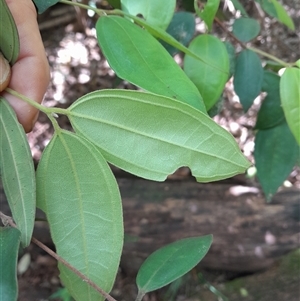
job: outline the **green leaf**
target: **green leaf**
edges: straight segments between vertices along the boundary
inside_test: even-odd
[[[165,1],[157,0],[145,0],[141,1],[131,0],[121,0],[121,4],[122,10],[132,15],[136,16],[141,15],[145,19],[148,24],[152,25],[157,26],[165,30],[168,26],[173,16],[175,10],[176,4],[176,0],[163,0]]]
[[[121,9],[121,1],[119,0],[107,0],[107,1],[112,7],[117,9]]]
[[[257,37],[261,30],[260,25],[257,20],[250,18],[239,18],[234,21],[233,26],[233,33],[240,41],[244,42],[248,42]]]
[[[33,0],[34,3],[37,8],[39,14],[43,13],[44,12],[50,7],[54,5],[60,1],[58,0]]]
[[[263,79],[263,69],[261,65],[261,62],[257,54],[250,50],[246,49],[241,52],[238,57],[236,61],[236,67],[234,77],[234,88],[237,95],[238,95],[245,112],[250,108],[254,100],[260,93],[262,85]]]
[[[206,63],[204,60],[179,42],[173,37],[165,31],[160,28],[159,27],[150,25],[142,19],[138,17],[137,17],[127,14],[126,16],[131,18],[134,22],[147,30],[152,36],[165,42],[169,44],[178,49],[186,54],[191,56],[198,60],[203,62]],[[213,64],[211,66],[217,69],[219,69],[217,65]]]
[[[262,87],[262,91],[267,92],[267,96],[265,97],[258,113],[255,128],[258,129],[265,129],[276,126],[281,123],[285,120],[284,113],[281,105],[279,87],[280,77],[275,73],[268,71],[264,71],[264,79]]]
[[[194,35],[195,31],[195,19],[193,14],[188,12],[180,11],[182,12],[176,12],[173,17],[173,18],[166,31],[179,42],[183,45],[187,45],[190,41]],[[173,56],[180,51],[176,48],[163,41],[162,40],[162,44],[172,56]]]
[[[149,256],[139,269],[136,281],[139,291],[139,295],[143,295],[148,292],[158,289],[172,282],[185,274],[197,265],[204,257],[208,251],[212,243],[212,234],[200,237],[195,237],[183,239],[170,244],[156,251]]]
[[[101,17],[96,24],[97,35],[100,46],[112,69],[116,72],[118,76],[148,91],[170,97],[187,103],[204,112],[205,108],[200,94],[194,85],[160,43],[146,31],[127,20],[118,16],[109,16],[107,17]]]
[[[56,133],[42,155],[37,171],[37,195],[38,205],[46,214],[49,224],[53,241],[56,247],[57,253],[105,291],[109,292],[113,285],[119,264],[123,241],[123,230],[121,200],[116,181],[109,167],[99,151],[85,139],[66,131]],[[104,300],[95,290],[63,265],[59,264],[60,276],[64,284],[73,297],[77,300],[95,301]]]
[[[212,25],[216,14],[219,7],[220,1],[221,0],[206,0],[208,1],[204,4],[204,8],[200,10],[198,7],[198,2],[199,1],[195,0],[194,3],[195,10],[197,14],[205,23],[209,31],[212,29]]]
[[[225,45],[217,38],[211,35],[204,34],[196,37],[189,46],[190,50],[196,53],[200,56],[207,62],[211,62],[211,64],[205,64],[189,56],[185,56],[184,61],[184,70],[193,83],[195,84],[203,98],[207,110],[209,110],[218,100],[228,79],[229,73],[229,57]],[[216,63],[220,68],[218,70],[210,66]]]
[[[226,41],[225,40],[224,44],[226,48],[228,54],[229,62],[229,74],[228,79],[231,78],[235,71],[236,57],[235,49],[233,45],[230,42]]]
[[[7,227],[0,227],[0,289],[0,301],[12,301],[17,300],[18,294],[17,268],[17,263],[18,253],[20,242],[20,232],[18,229]]]
[[[239,0],[231,0],[232,4],[234,5],[235,9],[240,11],[242,15],[247,17],[248,15],[244,7],[240,2]]]
[[[0,96],[0,171],[4,189],[14,220],[18,228],[21,232],[21,240],[23,247],[28,246],[30,242],[34,225],[36,198],[36,191],[35,174],[33,162],[30,149],[24,129],[18,122],[14,111],[5,99]]]
[[[19,43],[19,38],[17,28],[11,13],[6,3],[6,0],[0,0],[0,50],[3,54],[6,59],[13,65],[16,61],[19,55],[20,46]]]
[[[296,68],[287,68],[281,78],[280,83],[280,96],[283,109],[287,122],[295,138],[300,146],[300,69]]]
[[[276,0],[271,0],[275,8],[277,15],[277,19],[282,23],[292,30],[295,30],[295,26],[293,21],[292,19],[287,13],[283,6]]]
[[[254,155],[257,169],[257,175],[267,200],[270,200],[272,196],[291,172],[299,157],[299,148],[287,124],[284,122],[277,126],[266,130],[261,130],[256,134]]]
[[[234,139],[228,132],[218,125],[205,114],[183,103],[155,94],[124,90],[102,90],[87,94],[75,102],[70,108],[69,118],[75,131],[94,143],[99,147],[106,160],[123,169],[144,178],[161,181],[165,180],[167,176],[172,173],[180,166],[189,166],[198,181],[207,182],[223,179],[245,171],[249,164],[247,160],[241,153]]]
[[[292,19],[287,13],[283,6],[276,0],[256,0],[254,1],[258,2],[266,13],[275,18],[292,30],[295,30],[295,26],[293,21]]]

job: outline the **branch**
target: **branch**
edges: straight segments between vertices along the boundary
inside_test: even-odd
[[[257,53],[274,61],[278,63],[283,66],[287,67],[291,67],[291,63],[287,63],[280,59],[268,53],[258,49],[254,47],[249,47],[246,45],[231,33],[226,26],[224,26],[222,22],[216,17],[215,16],[215,21],[227,34],[245,49],[252,50],[252,51]]]
[[[84,281],[87,283],[103,296],[109,301],[118,301],[115,299],[98,286],[91,280],[82,273],[53,251],[37,239],[33,237],[32,237],[31,241],[46,252],[51,256],[64,265],[73,272]],[[13,221],[11,217],[7,216],[0,211],[0,217],[4,225],[9,225],[12,227],[17,228],[16,224]]]

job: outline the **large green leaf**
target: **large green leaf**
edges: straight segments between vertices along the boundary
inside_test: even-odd
[[[18,253],[20,242],[20,232],[18,229],[7,227],[6,228],[0,227],[0,301],[13,301],[17,300],[18,294],[17,269],[17,263]]]
[[[300,68],[287,68],[281,78],[280,83],[280,96],[282,105],[287,122],[293,134],[299,145],[300,145]]]
[[[268,200],[270,200],[272,196],[291,172],[299,157],[299,148],[286,122],[284,122],[277,126],[266,130],[259,130],[255,138],[255,147],[254,154],[257,171],[257,175],[265,195]]]
[[[145,261],[140,268],[136,280],[136,282],[139,289],[139,296],[142,296],[146,293],[160,288],[172,282],[185,274],[193,268],[204,258],[210,247],[213,239],[211,234],[205,236],[188,238],[177,241],[161,248],[150,255]]]
[[[121,168],[142,177],[160,181],[164,180],[180,166],[189,166],[193,174],[199,181],[206,182],[223,179],[245,171],[250,164],[241,153],[233,137],[205,114],[183,103],[155,94],[124,90],[102,90],[85,95],[74,103],[70,108],[69,118],[75,130],[101,148],[101,152],[108,161]]]
[[[234,77],[234,88],[236,93],[239,97],[241,103],[245,112],[249,109],[253,103],[254,99],[258,96],[261,91],[263,79],[263,69],[261,65],[261,62],[257,54],[250,50],[246,49],[241,52],[238,57],[236,61],[236,65]]]
[[[18,122],[14,111],[5,99],[0,96],[0,171],[4,189],[14,220],[18,228],[21,232],[21,242],[24,247],[28,246],[30,242],[34,225],[36,198],[36,191],[35,174],[33,162],[30,149],[24,129]]]
[[[194,3],[195,10],[197,14],[205,23],[209,31],[210,30],[211,30],[214,19],[218,9],[219,8],[220,0],[206,0],[208,1],[204,4],[204,8],[199,10],[197,2],[199,1],[195,0]]]
[[[193,37],[195,32],[195,19],[193,14],[188,12],[181,11],[175,13],[166,31],[169,34],[182,44],[186,46],[190,41]],[[172,56],[173,56],[180,51],[176,48],[163,41],[162,40],[162,44]]]
[[[19,55],[19,47],[20,49],[18,32],[13,18],[9,9],[6,3],[6,0],[0,0],[0,50],[3,54],[6,59],[13,65],[17,59]]]
[[[198,60],[203,62],[206,63],[202,58],[191,51],[172,36],[165,31],[158,27],[149,24],[141,18],[133,16],[129,14],[123,13],[126,16],[131,18],[134,22],[142,27],[144,27],[152,36],[165,42],[178,49],[186,54],[191,56]],[[211,66],[217,69],[219,67],[215,64],[211,65]]]
[[[176,0],[163,0],[165,1],[157,0],[145,0],[141,1],[131,0],[121,0],[121,4],[122,10],[130,14],[135,16],[140,15],[151,25],[157,26],[163,29],[167,28],[171,20],[175,10],[176,4]]]
[[[233,33],[240,41],[244,42],[248,42],[258,36],[258,35],[260,31],[260,25],[258,21],[256,19],[248,18],[243,17],[243,18],[236,19],[233,24]]]
[[[224,44],[217,38],[211,35],[204,34],[196,37],[189,46],[190,50],[196,53],[200,56],[207,62],[212,62],[210,64],[206,64],[189,56],[185,56],[184,61],[184,70],[193,83],[195,84],[203,98],[207,111],[216,103],[220,96],[228,79],[229,73],[229,60],[228,53]],[[211,68],[211,64],[217,64],[220,69]]]
[[[96,25],[98,41],[112,69],[116,72],[119,77],[123,78],[140,87],[151,92],[167,96],[188,103],[205,112],[205,108],[200,94],[195,86],[160,43],[146,31],[142,29],[126,19],[116,16],[110,16],[106,17],[101,17],[98,21]]]
[[[66,131],[56,133],[44,152],[37,170],[37,197],[38,205],[46,214],[49,224],[53,241],[56,247],[57,253],[105,291],[109,292],[113,285],[119,264],[123,241],[123,230],[121,201],[117,185],[114,177],[106,162],[99,151],[85,139]],[[59,265],[62,281],[72,295],[77,300],[93,301],[105,299],[85,282],[64,266]]]
[[[258,113],[255,128],[258,129],[265,129],[276,126],[285,120],[284,113],[281,105],[279,87],[280,77],[275,73],[268,71],[264,71],[264,79],[262,87],[262,91],[266,92],[267,94],[262,104]]]
[[[38,10],[39,15],[40,14],[44,12],[50,7],[54,5],[60,1],[58,0],[33,0],[34,3]]]

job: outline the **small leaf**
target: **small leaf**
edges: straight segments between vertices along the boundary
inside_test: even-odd
[[[189,79],[182,70],[159,42],[147,32],[126,19],[116,16],[109,16],[107,17],[101,17],[96,24],[97,35],[100,46],[112,69],[116,72],[118,76],[148,91],[170,97],[187,103],[204,112],[205,108],[200,94],[195,86]]]
[[[235,49],[233,45],[230,42],[226,41],[225,40],[224,44],[226,48],[228,54],[229,62],[229,74],[228,79],[231,78],[235,71],[236,57]]]
[[[239,18],[234,21],[233,26],[233,33],[240,41],[244,42],[248,42],[257,37],[261,30],[260,25],[257,20],[250,18]]]
[[[293,21],[292,19],[287,13],[283,6],[276,0],[263,0],[263,3],[266,3],[267,1],[271,1],[271,2],[274,6],[276,12],[276,16],[275,17],[282,23],[292,30],[295,30],[295,26]]]
[[[207,236],[189,238],[183,239],[170,244],[156,251],[149,256],[142,265],[139,270],[136,280],[140,295],[160,288],[172,282],[185,274],[197,265],[204,257],[208,251],[212,243],[212,235],[205,235]]]
[[[280,77],[275,73],[268,71],[264,71],[264,79],[262,87],[262,91],[267,92],[267,96],[265,97],[258,113],[255,128],[258,129],[265,129],[273,127],[285,121],[284,113],[281,105],[279,87]]]
[[[287,68],[283,74],[280,81],[280,96],[283,109],[287,122],[295,138],[300,146],[300,68]]]
[[[58,0],[33,0],[34,3],[38,10],[38,13],[41,14],[47,10],[48,8],[54,5],[60,1]]]
[[[243,16],[247,17],[248,15],[244,7],[240,2],[239,0],[231,0],[232,4],[234,5],[235,9],[240,11]]]
[[[197,14],[205,23],[209,31],[212,29],[212,25],[216,14],[219,7],[220,1],[221,0],[209,0],[204,4],[204,8],[200,10],[198,7],[198,2],[199,1],[195,0],[194,3],[195,10]]]
[[[185,56],[184,61],[184,70],[193,83],[195,84],[203,98],[207,110],[209,110],[219,99],[229,75],[229,60],[226,48],[222,42],[217,38],[211,35],[202,34],[196,37],[189,46],[190,50],[196,53],[200,56],[207,62],[211,62],[211,64],[205,64],[189,56]],[[210,66],[214,64],[219,65],[218,70]]]
[[[182,12],[176,12],[173,17],[173,18],[166,31],[169,34],[173,37],[179,42],[183,45],[185,46],[189,43],[193,36],[195,32],[195,19],[193,14],[188,12],[180,11]],[[162,40],[162,44],[172,56],[173,56],[180,51],[176,48],[163,41]]]
[[[241,153],[234,139],[228,132],[218,125],[206,115],[190,106],[163,96],[135,91],[121,90],[102,90],[87,94],[71,105],[69,118],[75,131],[98,146],[106,160],[119,167],[129,172],[148,179],[163,181],[180,166],[189,166],[198,181],[207,182],[226,178],[245,171],[249,164],[247,160]]]
[[[257,175],[267,200],[270,200],[272,196],[291,172],[299,157],[299,148],[287,124],[284,122],[277,126],[266,130],[259,130],[255,138],[255,147],[254,154],[257,171]]]
[[[107,0],[107,1],[112,7],[117,9],[121,9],[121,1],[119,0]]]
[[[1,31],[0,38],[0,50],[3,54],[6,59],[13,65],[16,61],[19,55],[20,46],[19,43],[19,38],[17,28],[14,20],[5,0],[0,0],[0,16],[1,14],[0,22],[0,27]]]
[[[1,176],[5,193],[15,222],[18,228],[21,232],[21,240],[23,247],[28,246],[30,242],[34,225],[36,198],[36,191],[35,174],[33,162],[30,149],[24,129],[18,122],[14,111],[5,99],[0,96],[0,166]]]
[[[7,227],[6,228],[0,227],[0,289],[0,301],[16,301],[18,296],[17,266],[18,253],[20,242],[20,232],[18,229]]]
[[[246,49],[241,52],[238,57],[236,63],[236,67],[234,77],[234,88],[237,95],[238,95],[245,112],[250,108],[254,100],[260,93],[262,85],[263,79],[263,69],[261,65],[261,62],[257,54],[250,50]]]
[[[113,285],[119,264],[123,241],[123,230],[121,200],[116,181],[109,167],[99,151],[85,139],[66,131],[56,133],[44,151],[37,170],[37,195],[38,205],[46,214],[49,224],[53,241],[56,247],[57,253],[105,291],[109,292]],[[64,284],[73,297],[77,300],[93,301],[105,300],[94,289],[64,266],[59,263],[60,276]]]
[[[141,1],[131,0],[121,0],[122,10],[132,15],[136,16],[141,15],[148,24],[160,27],[164,30],[168,27],[174,13],[176,5],[176,0],[163,0],[165,1],[157,0],[145,0]]]
[[[278,20],[292,30],[295,30],[295,26],[293,21],[292,19],[287,13],[283,6],[276,0],[254,0],[259,3],[265,12],[272,17],[276,18]]]

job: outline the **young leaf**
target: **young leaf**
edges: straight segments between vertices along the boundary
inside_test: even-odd
[[[169,34],[173,37],[179,42],[183,45],[185,46],[189,43],[193,36],[195,32],[195,19],[193,14],[188,12],[180,11],[182,12],[176,12],[173,17],[173,18],[166,31]],[[172,56],[173,56],[180,51],[176,48],[163,41],[161,43]]]
[[[293,21],[292,19],[287,13],[283,6],[276,0],[261,0],[257,1],[255,2],[259,2],[264,10],[271,16],[275,18],[292,30],[295,30],[295,26]]]
[[[254,100],[259,94],[261,90],[263,79],[263,69],[261,65],[261,62],[257,54],[250,50],[246,49],[241,52],[238,57],[236,63],[236,67],[234,77],[234,88],[236,93],[239,97],[245,112],[250,108]]]
[[[258,113],[255,128],[258,129],[265,129],[273,127],[281,123],[285,120],[284,113],[281,104],[280,98],[279,87],[280,77],[276,74],[272,72],[268,71],[264,71],[264,77],[263,81],[262,90],[268,93],[264,100]]]
[[[132,15],[136,16],[141,15],[145,19],[148,24],[160,27],[164,30],[168,27],[174,13],[176,5],[176,0],[163,0],[165,1],[157,0],[145,0],[141,1],[131,0],[121,0],[121,4],[122,10]]]
[[[3,54],[6,59],[13,65],[17,59],[19,55],[19,51],[20,47],[19,42],[19,38],[17,28],[13,18],[5,0],[0,0],[0,28],[1,32],[0,37],[0,50]]]
[[[126,19],[116,16],[110,16],[106,17],[101,17],[96,24],[97,35],[100,46],[112,69],[116,72],[119,77],[123,78],[140,87],[151,92],[171,97],[187,103],[204,112],[205,108],[200,94],[194,85],[160,43],[146,31],[142,29]]]
[[[257,20],[250,18],[239,18],[234,21],[233,26],[233,33],[240,41],[244,42],[248,42],[258,36],[259,33],[261,29],[260,30],[260,25]]]
[[[34,225],[36,198],[36,191],[35,174],[33,162],[30,149],[24,129],[18,122],[14,111],[5,99],[1,97],[0,98],[0,166],[1,176],[5,193],[15,222],[18,228],[21,232],[21,240],[23,247],[28,246],[30,242]]]
[[[254,154],[257,171],[257,175],[267,200],[270,200],[272,196],[291,172],[299,157],[299,148],[286,122],[284,122],[277,126],[266,130],[259,130],[255,138],[255,147]]]
[[[39,14],[42,14],[44,12],[50,7],[54,5],[60,1],[58,0],[33,0],[34,3],[37,8]]]
[[[228,132],[218,125],[206,115],[190,106],[163,96],[135,91],[121,90],[102,90],[87,94],[70,106],[69,118],[75,131],[97,145],[106,160],[123,169],[144,178],[161,181],[165,180],[167,176],[172,173],[180,166],[189,166],[198,181],[208,182],[225,178],[244,172],[249,165],[248,161],[241,153],[234,139]]]
[[[204,3],[204,7],[201,11],[198,7],[198,2],[199,1],[195,0],[194,3],[195,10],[197,14],[205,23],[209,31],[211,30],[213,22],[219,6],[220,2],[220,0],[208,0],[205,5]]]
[[[200,237],[195,237],[183,239],[170,244],[152,253],[145,261],[139,269],[136,281],[139,291],[139,295],[143,295],[148,292],[158,289],[172,282],[185,274],[197,265],[204,257],[210,248],[212,241],[212,234]]]
[[[20,232],[18,229],[7,227],[0,227],[0,289],[0,301],[16,301],[18,296],[17,266],[17,261],[20,242]]]
[[[185,56],[184,61],[184,70],[193,83],[195,84],[203,98],[207,110],[209,110],[218,100],[228,79],[229,73],[229,57],[225,45],[217,38],[211,35],[202,34],[196,37],[189,46],[190,50],[196,53],[200,56],[207,62],[211,62],[211,64],[205,64],[189,56]],[[218,70],[210,66],[216,63],[220,68]]]
[[[113,285],[119,264],[123,241],[123,230],[121,200],[116,181],[109,167],[99,151],[85,139],[66,131],[56,133],[44,152],[37,170],[37,197],[38,205],[46,214],[57,253],[105,291],[109,292]],[[64,266],[59,264],[62,281],[72,295],[77,300],[96,301],[105,299],[85,282]]]
[[[283,109],[287,122],[295,138],[300,146],[300,68],[287,68],[281,78],[280,83],[280,96]]]

